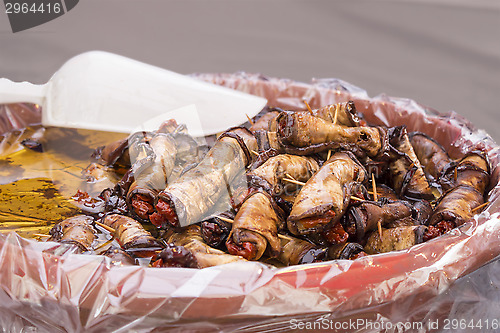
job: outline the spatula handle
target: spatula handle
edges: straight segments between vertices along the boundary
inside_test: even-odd
[[[8,79],[4,78],[0,78],[0,104],[15,103],[28,103],[43,104],[45,91],[45,85],[38,85],[32,84],[28,82],[14,82]]]

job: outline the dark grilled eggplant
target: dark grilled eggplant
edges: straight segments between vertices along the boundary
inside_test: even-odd
[[[364,248],[365,252],[369,254],[386,253],[384,252],[397,251],[407,249],[419,243],[423,242],[424,237],[427,227],[422,225],[417,226],[408,226],[382,230],[382,239],[377,231],[372,232],[368,239]]]
[[[201,229],[199,225],[191,225],[182,229],[181,233],[174,233],[166,239],[167,243],[170,243],[176,246],[181,246],[190,251],[196,260],[198,268],[202,268],[236,262],[246,261],[243,257],[232,255],[211,247],[205,243],[203,241],[201,234]]]
[[[280,252],[280,241],[278,237],[278,230],[280,230],[284,222],[280,209],[273,201],[272,197],[267,192],[254,192],[247,197],[236,215],[233,223],[231,232],[226,242],[226,246],[230,254],[239,255],[248,260],[259,260],[267,249],[269,257],[277,257]]]
[[[323,261],[327,259],[328,248],[323,246],[319,246],[305,240],[286,235],[279,235],[281,243],[281,250],[277,260],[288,266],[293,265],[304,264]]]
[[[92,245],[96,237],[96,230],[92,227],[93,218],[85,215],[78,215],[64,220],[55,225],[50,231],[51,238],[49,240],[56,241],[65,244],[72,244],[78,246],[78,252],[85,252],[92,249]]]
[[[415,153],[415,154],[423,167],[425,175],[430,182],[436,183],[447,166],[452,160],[448,155],[444,147],[435,140],[423,133],[419,132],[413,132],[408,134],[409,139]]]
[[[288,195],[296,192],[299,187],[293,183],[283,181],[283,178],[291,177],[294,181],[305,182],[319,169],[319,165],[313,158],[286,154],[282,154],[270,158],[259,167],[247,173],[247,176],[251,185],[262,188],[271,194],[276,196],[283,195]]]
[[[310,234],[326,228],[333,225],[338,222],[345,212],[349,204],[351,197],[351,188],[354,184],[365,181],[366,175],[366,171],[352,155],[346,152],[338,152],[333,155],[307,182],[302,188],[296,198],[289,216],[287,220],[288,229],[295,235],[301,235]]]
[[[277,118],[277,138],[279,143],[287,153],[302,155],[307,155],[333,149],[345,149],[350,150],[359,156],[368,155],[366,156],[374,157],[385,153],[386,143],[386,134],[385,129],[377,127],[348,127],[327,122],[322,119],[303,112],[299,113],[287,113],[283,112]]]
[[[420,162],[415,153],[407,135],[407,131],[405,126],[392,127],[389,131],[389,137],[391,161],[389,165],[393,188],[401,199],[418,200],[423,199],[429,201],[435,199],[430,186],[426,178]]]
[[[168,185],[166,189],[160,192],[155,208],[156,212],[150,215],[151,222],[159,227],[165,226],[180,227],[200,222],[210,214],[211,210],[222,197],[226,196],[229,203],[230,189],[236,177],[242,173],[252,160],[250,151],[256,149],[257,143],[251,132],[244,128],[234,128],[221,135],[215,144],[199,164],[185,173],[174,182]]]
[[[162,247],[158,240],[151,235],[152,234],[143,228],[142,224],[130,217],[117,214],[110,214],[102,219],[102,223],[115,230],[114,236],[125,251],[132,253],[134,256],[141,257],[151,257],[155,252],[160,251]]]

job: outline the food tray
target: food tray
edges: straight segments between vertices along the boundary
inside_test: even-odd
[[[451,310],[452,302],[434,308],[433,301],[458,279],[476,270],[500,254],[499,148],[484,131],[475,129],[467,120],[452,112],[444,115],[410,100],[382,95],[371,98],[364,90],[337,79],[313,80],[310,84],[244,73],[228,74],[193,74],[197,78],[268,98],[270,106],[293,110],[305,110],[304,99],[314,108],[328,104],[354,100],[357,109],[370,124],[391,126],[406,125],[409,131],[421,131],[433,137],[447,149],[451,157],[456,158],[471,148],[480,147],[488,151],[492,173],[488,208],[467,223],[449,233],[406,250],[364,257],[351,261],[342,260],[282,268],[273,268],[258,262],[236,263],[202,269],[173,268],[121,267],[113,266],[106,257],[73,254],[70,247],[50,242],[39,242],[23,238],[15,233],[0,236],[0,324],[4,329],[18,331],[22,328],[35,327],[42,331],[72,331],[103,332],[119,330],[149,331],[153,330],[206,331],[254,331],[288,329],[298,322],[306,323],[347,322],[359,320],[381,323],[402,321],[425,322],[447,317]],[[39,121],[39,108],[23,105],[7,105],[0,108],[1,131],[10,131]],[[342,327],[338,331],[370,331],[366,326]]]

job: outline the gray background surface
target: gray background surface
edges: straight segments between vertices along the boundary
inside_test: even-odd
[[[481,0],[392,1],[388,0],[344,1],[310,0],[306,1],[262,0],[189,0],[179,1],[157,0],[82,0],[74,9],[56,20],[30,30],[12,34],[6,14],[0,11],[0,77],[43,83],[70,57],[88,50],[106,50],[182,73],[243,71],[309,82],[313,78],[336,77],[362,87],[372,96],[382,93],[398,97],[407,97],[442,112],[453,110],[471,120],[477,127],[485,129],[496,141],[500,142],[499,124],[500,70],[500,2]],[[436,304],[456,301],[449,318],[497,318],[500,305],[499,260],[460,280],[437,300]]]
[[[407,97],[441,112],[453,110],[471,120],[479,128],[483,128],[499,143],[500,115],[498,97],[500,93],[500,0],[401,0],[397,1],[383,0],[350,1],[304,0],[188,0],[180,1],[158,0],[82,0],[75,8],[58,19],[24,32],[12,33],[5,13],[0,12],[0,77],[43,83],[69,58],[84,51],[101,50],[113,52],[181,73],[244,71],[308,82],[313,78],[337,77],[363,88],[372,96],[382,93],[397,97]]]

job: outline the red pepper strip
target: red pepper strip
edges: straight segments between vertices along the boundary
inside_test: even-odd
[[[446,233],[456,227],[455,226],[454,223],[449,221],[442,221],[433,226],[429,226],[423,237],[423,241],[425,242],[429,240],[437,237]]]
[[[331,245],[344,243],[348,240],[349,235],[343,228],[341,224],[337,222],[332,228],[327,230],[322,233],[322,235],[328,243],[333,244]]]
[[[315,216],[313,217],[307,218],[300,220],[300,222],[304,228],[308,229],[313,228],[319,224],[323,224],[324,225],[328,223],[335,217],[335,212],[332,210],[328,210],[330,211],[325,212],[322,217]]]
[[[179,223],[175,210],[169,204],[164,201],[160,199],[157,203],[155,207],[157,211],[150,216],[150,220],[155,226],[160,227],[168,223],[172,225],[173,227],[177,227]]]
[[[238,255],[248,260],[252,260],[254,259],[257,252],[257,248],[256,248],[255,244],[248,242],[244,242],[240,245],[235,243],[231,238],[226,241],[226,245],[229,253],[233,255]]]
[[[139,194],[135,195],[134,195],[131,201],[131,204],[134,209],[135,213],[140,217],[144,219],[148,219],[148,215],[154,212],[154,208],[150,201],[152,200],[149,197]]]
[[[164,267],[163,264],[163,260],[161,259],[159,259],[155,261],[151,264],[152,267],[161,268],[159,267]]]

